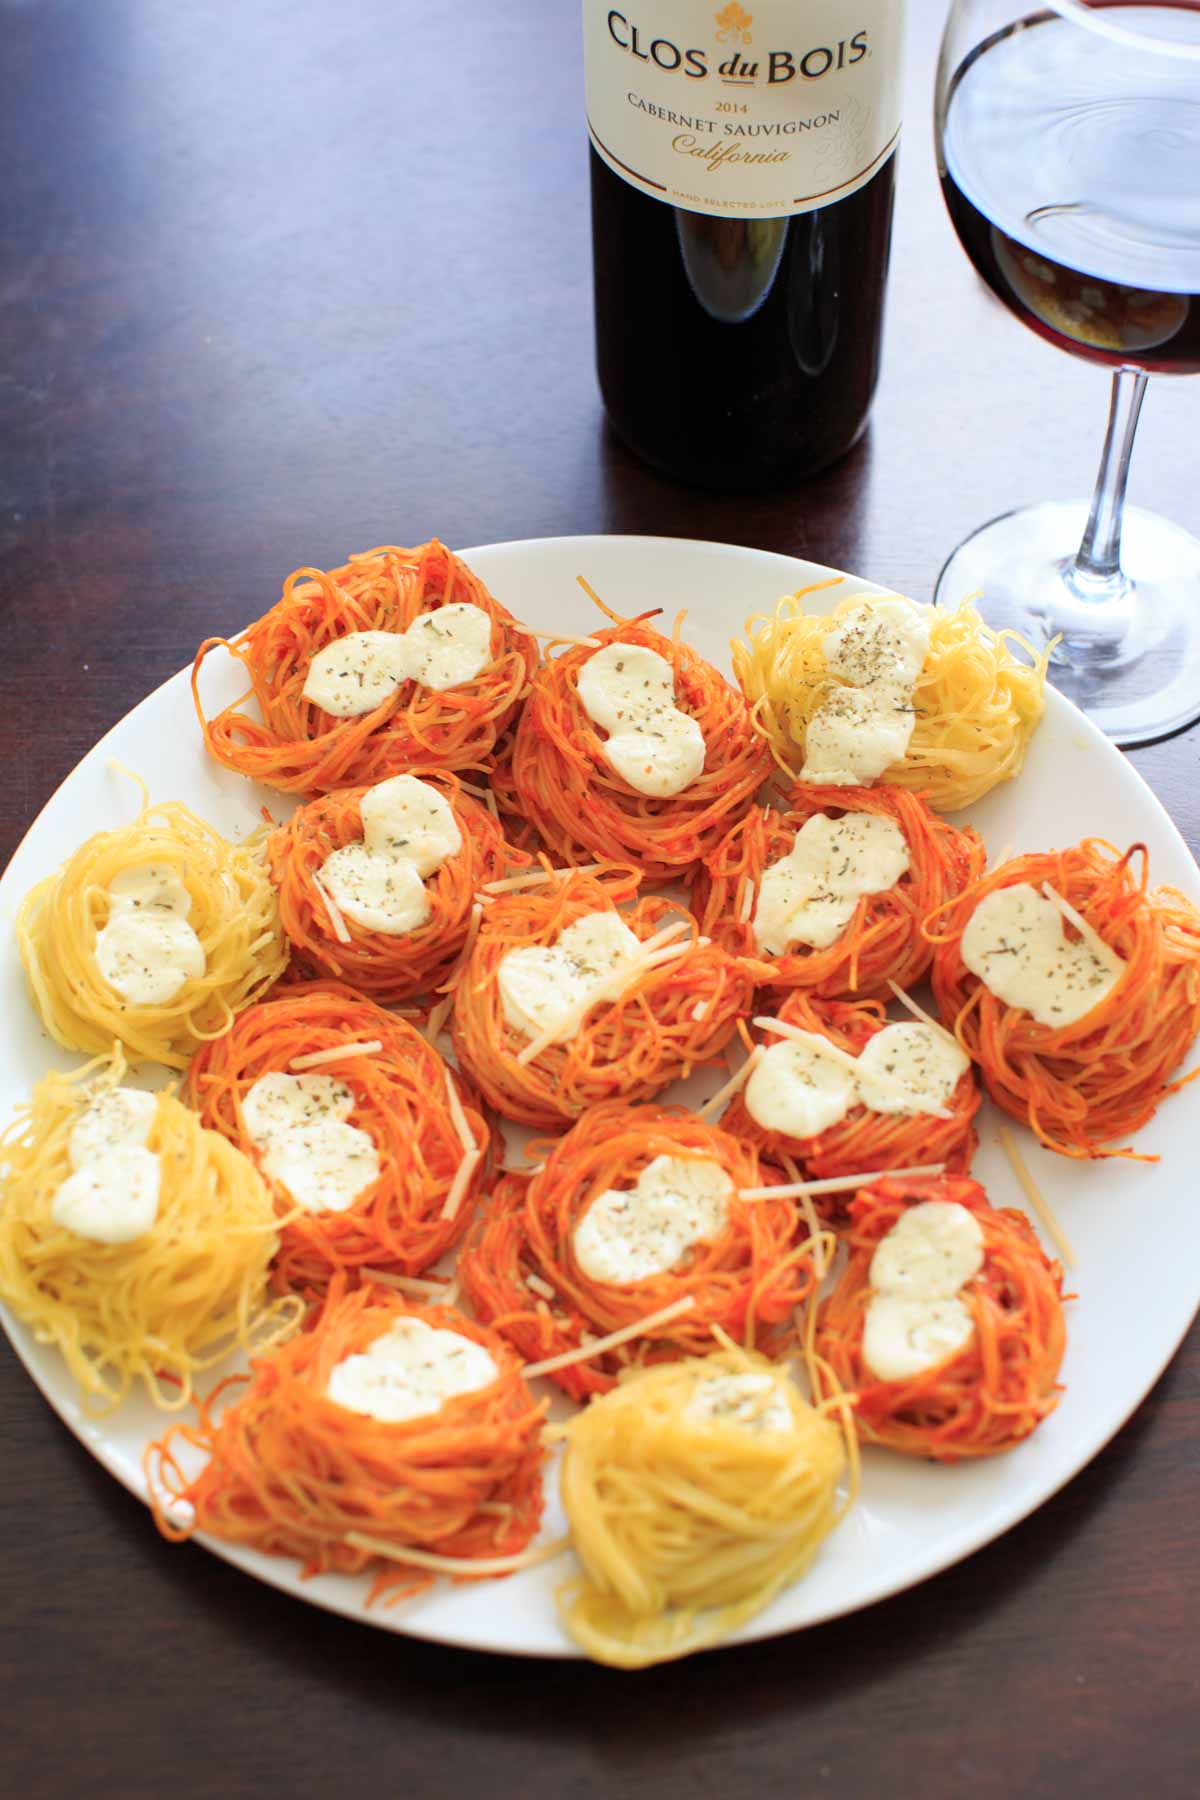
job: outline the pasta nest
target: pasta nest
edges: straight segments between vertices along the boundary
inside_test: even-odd
[[[784,797],[783,808],[754,807],[711,852],[693,884],[690,898],[702,931],[746,962],[757,983],[776,990],[798,988],[825,999],[890,997],[890,982],[906,989],[922,981],[930,966],[933,950],[920,933],[923,921],[981,875],[987,858],[983,843],[971,826],[955,827],[934,813],[922,797],[894,787],[820,787],[795,784]],[[889,890],[862,896],[845,928],[830,945],[820,948],[797,942],[780,955],[773,955],[757,943],[754,921],[763,874],[791,852],[801,828],[818,814],[835,820],[853,812],[892,820],[905,839],[911,865]]]
[[[1016,857],[985,874],[925,926],[935,952],[931,981],[940,1012],[978,1066],[989,1095],[1008,1113],[1029,1126],[1047,1148],[1076,1159],[1114,1156],[1153,1161],[1130,1150],[1107,1148],[1113,1140],[1133,1133],[1152,1118],[1163,1098],[1185,1083],[1171,1079],[1200,1031],[1200,911],[1181,893],[1169,887],[1149,888],[1145,846],[1135,845],[1122,854],[1103,840],[1089,839],[1064,850]],[[1071,1026],[1051,1027],[997,997],[961,960],[962,936],[977,905],[989,894],[1020,883],[1049,884],[1126,965],[1114,988]],[[1065,925],[1066,937],[1079,936],[1074,925]]]
[[[934,609],[928,653],[913,690],[914,730],[904,757],[883,771],[882,782],[921,793],[940,812],[955,812],[973,804],[1000,782],[1012,780],[1020,771],[1032,735],[1044,712],[1049,648],[1039,654],[1014,631],[993,632],[968,600],[953,610]],[[805,759],[807,726],[834,686],[825,661],[824,638],[846,613],[871,602],[870,594],[848,595],[828,615],[804,611],[806,589],[781,599],[773,615],[756,615],[746,622],[747,639],[731,643],[734,671],[751,706],[755,725],[768,741],[777,763],[790,774],[800,771]],[[1020,650],[1030,661],[1019,660],[1013,650]]]
[[[424,923],[397,936],[379,932],[348,918],[340,918],[349,942],[343,942],[334,928],[319,873],[332,852],[362,839],[361,803],[369,788],[355,788],[316,798],[302,807],[267,840],[269,872],[278,892],[281,922],[292,947],[294,971],[301,976],[342,979],[365,996],[387,1005],[428,992],[447,977],[462,953],[472,929],[478,888],[502,876],[512,853],[493,814],[466,795],[455,776],[418,768],[407,771],[444,796],[462,836],[462,846],[423,882],[431,913]]]
[[[979,1142],[974,1120],[983,1097],[970,1067],[961,1076],[947,1104],[948,1120],[925,1112],[909,1115],[877,1112],[860,1103],[852,1105],[841,1120],[814,1135],[800,1139],[762,1126],[750,1113],[743,1086],[722,1115],[721,1128],[753,1146],[767,1163],[795,1166],[797,1179],[817,1180],[890,1169],[942,1163],[950,1174],[966,1174]],[[882,1002],[834,1002],[818,1000],[794,991],[778,1009],[777,1017],[784,1023],[823,1037],[837,1048],[856,1057],[889,1022]],[[845,1224],[853,1194],[814,1195],[811,1203],[821,1221],[838,1227]],[[764,1031],[760,1041],[771,1045],[783,1040]]]
[[[521,702],[537,661],[536,644],[463,562],[436,539],[416,548],[385,546],[353,555],[345,565],[330,571],[301,567],[287,578],[280,601],[235,639],[211,638],[199,647],[193,667],[193,696],[207,747],[218,762],[280,790],[304,795],[375,783],[415,765],[454,770],[485,766]],[[492,621],[491,660],[472,680],[439,692],[408,680],[370,712],[347,718],[333,717],[302,695],[313,656],[352,631],[405,631],[418,617],[445,605],[464,602],[482,609]],[[242,663],[250,684],[246,694],[208,719],[198,684],[206,658],[220,646]],[[240,709],[251,698],[257,703],[258,717]]]
[[[675,921],[686,925],[682,953],[634,971],[618,996],[592,1005],[565,1041],[548,1043],[529,1061],[519,1060],[533,1040],[506,1019],[499,982],[501,963],[514,949],[554,947],[565,928],[589,914],[618,912],[618,903],[635,897],[639,879],[632,869],[616,867],[547,878],[545,889],[528,889],[497,897],[486,907],[478,936],[455,990],[452,1035],[457,1061],[471,1073],[488,1103],[509,1120],[559,1130],[602,1099],[644,1100],[716,1057],[734,1033],[752,998],[751,978],[717,943],[701,941],[697,922],[671,900],[644,896],[619,916],[635,937],[644,942]]]
[[[595,1400],[568,1424],[561,1482],[563,1503],[584,1576],[559,1593],[563,1625],[591,1657],[617,1667],[641,1667],[690,1654],[723,1639],[769,1605],[781,1590],[804,1574],[840,1517],[836,1493],[846,1462],[841,1432],[831,1420],[806,1403],[785,1370],[730,1344],[712,1355],[625,1372],[615,1390]],[[695,1395],[707,1386],[742,1402],[707,1414],[695,1411]],[[755,1405],[769,1396],[786,1420],[755,1418]]]
[[[339,983],[301,984],[243,1014],[228,1034],[205,1048],[189,1069],[184,1093],[203,1121],[258,1163],[260,1154],[248,1132],[243,1107],[247,1091],[268,1072],[288,1072],[293,1058],[376,1041],[376,1051],[322,1061],[318,1070],[350,1088],[355,1101],[346,1122],[368,1133],[380,1157],[379,1177],[344,1211],[310,1212],[296,1207],[286,1188],[270,1183],[284,1223],[274,1273],[275,1285],[307,1294],[323,1292],[337,1273],[358,1274],[369,1268],[407,1276],[420,1275],[460,1240],[489,1178],[494,1139],[469,1079],[451,1068],[417,1029]],[[459,1117],[477,1156],[464,1183],[459,1178],[466,1152]],[[461,1181],[456,1205],[448,1211],[457,1178]]]
[[[770,750],[752,727],[748,706],[736,689],[678,637],[668,638],[636,619],[591,634],[595,647],[626,643],[652,650],[673,666],[675,707],[698,721],[707,751],[702,772],[678,794],[659,798],[640,793],[610,767],[604,755],[604,736],[586,712],[577,692],[578,674],[595,650],[576,646],[546,660],[537,672],[519,722],[506,788],[554,855],[571,864],[594,860],[635,863],[647,883],[659,885],[685,878],[749,806],[770,769]]]
[[[146,1475],[159,1529],[176,1541],[199,1529],[264,1553],[297,1558],[305,1575],[377,1569],[368,1600],[402,1598],[429,1586],[435,1575],[403,1560],[406,1547],[452,1558],[463,1566],[460,1579],[471,1579],[471,1562],[522,1552],[538,1528],[543,1507],[541,1430],[546,1405],[531,1396],[512,1350],[499,1336],[448,1306],[417,1306],[386,1289],[370,1284],[347,1293],[339,1281],[310,1330],[254,1362],[244,1390],[221,1408],[221,1389],[201,1409],[197,1426],[178,1426],[145,1452]],[[429,1414],[389,1423],[340,1405],[326,1393],[332,1369],[408,1319],[467,1338],[486,1349],[497,1366],[496,1378],[480,1389],[451,1396]],[[209,1461],[193,1479],[186,1473],[179,1453],[188,1448],[205,1452]],[[389,1548],[396,1562],[346,1541],[357,1532]],[[178,1518],[181,1501],[193,1510],[186,1523]]]
[[[233,845],[180,802],[146,806],[131,824],[92,835],[57,871],[36,885],[21,904],[16,927],[18,947],[34,1004],[50,1036],[65,1048],[95,1055],[107,1053],[119,1041],[131,1065],[150,1060],[181,1071],[197,1047],[227,1030],[234,1016],[271,986],[287,967],[287,950],[274,889],[267,873],[263,829]],[[95,945],[111,914],[110,884],[123,873],[149,865],[167,868],[183,883],[191,906],[187,918],[204,951],[205,973],[187,977],[173,1000],[152,1006],[124,1002],[99,972]]]
[[[834,1289],[819,1305],[814,1342],[818,1380],[831,1394],[854,1393],[853,1416],[861,1439],[904,1454],[946,1462],[1001,1453],[1022,1442],[1059,1403],[1058,1376],[1066,1346],[1061,1267],[1046,1257],[1026,1216],[1017,1210],[992,1208],[981,1185],[969,1179],[944,1177],[919,1180],[883,1179],[859,1191],[851,1205],[846,1261]],[[983,1267],[960,1292],[975,1326],[968,1341],[938,1364],[904,1380],[880,1381],[863,1361],[863,1335],[871,1296],[870,1273],[874,1252],[909,1207],[928,1201],[948,1202],[968,1208],[980,1226],[984,1252]]]
[[[0,1139],[0,1295],[39,1340],[57,1346],[91,1413],[109,1413],[139,1381],[159,1408],[175,1410],[190,1403],[195,1374],[223,1359],[234,1347],[252,1348],[292,1330],[299,1316],[296,1301],[268,1301],[268,1270],[280,1238],[271,1195],[250,1161],[168,1092],[159,1093],[146,1147],[158,1157],[160,1177],[157,1215],[148,1230],[125,1243],[98,1242],[54,1221],[54,1196],[72,1171],[68,1140],[86,1106],[121,1080],[125,1065],[119,1055],[97,1073],[95,1063],[69,1076],[53,1071],[35,1086],[31,1100]]]
[[[531,1363],[575,1349],[588,1337],[621,1329],[681,1299],[691,1298],[691,1309],[600,1356],[551,1374],[556,1383],[578,1400],[610,1390],[623,1367],[707,1352],[718,1329],[750,1345],[781,1355],[795,1338],[794,1311],[814,1286],[814,1248],[790,1199],[742,1201],[737,1192],[763,1184],[755,1150],[680,1109],[613,1101],[597,1104],[549,1148],[545,1165],[531,1178],[509,1173],[501,1179],[459,1253],[458,1275],[478,1315],[504,1333]],[[623,1285],[591,1280],[579,1267],[572,1239],[592,1204],[606,1191],[636,1182],[642,1170],[659,1155],[716,1162],[734,1184],[725,1225],[711,1241],[700,1242],[668,1271]]]

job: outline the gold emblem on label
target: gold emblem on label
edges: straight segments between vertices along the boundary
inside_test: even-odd
[[[731,0],[729,4],[715,15],[718,41],[749,45],[752,41],[750,27],[753,22],[753,16],[747,12],[735,0]]]

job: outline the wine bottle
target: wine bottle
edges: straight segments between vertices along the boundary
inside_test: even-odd
[[[851,447],[864,430],[878,375],[900,121],[904,0],[726,0],[624,0],[621,7],[583,0],[584,48],[591,167],[597,369],[610,423],[635,453],[671,476],[707,487],[746,490],[784,484],[827,466]]]

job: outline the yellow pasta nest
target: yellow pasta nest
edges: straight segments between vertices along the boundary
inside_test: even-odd
[[[766,1359],[731,1345],[709,1356],[633,1370],[608,1394],[593,1401],[566,1426],[561,1495],[585,1578],[560,1592],[563,1625],[590,1656],[613,1666],[638,1667],[677,1658],[715,1643],[767,1606],[783,1588],[803,1574],[839,1517],[836,1490],[846,1462],[841,1430],[807,1403],[785,1371]]]
[[[920,792],[937,812],[953,812],[971,805],[999,783],[1013,778],[1022,766],[1030,738],[1043,713],[1048,651],[1039,654],[1015,632],[991,630],[968,600],[954,610],[934,609],[928,654],[913,690],[914,728],[906,754],[884,772],[880,780]],[[804,763],[807,725],[835,685],[827,669],[823,646],[825,636],[849,610],[871,603],[871,595],[848,595],[828,615],[803,611],[805,589],[780,601],[773,615],[755,615],[746,622],[747,642],[735,639],[731,646],[734,671],[751,706],[756,727],[767,737],[777,761],[792,776]],[[1028,663],[1017,659],[1013,647],[1028,655]]]
[[[94,834],[57,871],[30,890],[17,917],[17,940],[31,995],[47,1031],[63,1048],[103,1055],[119,1040],[132,1064],[150,1059],[181,1070],[200,1043],[223,1034],[235,1014],[269,988],[287,966],[287,947],[264,857],[265,829],[233,845],[180,802],[145,807],[130,825]],[[204,951],[204,973],[187,977],[178,993],[164,1005],[126,1003],[101,974],[95,949],[112,910],[110,884],[123,873],[148,866],[163,867],[179,877],[191,903],[187,919]]]
[[[57,1345],[92,1414],[111,1412],[140,1378],[158,1406],[175,1411],[190,1402],[194,1374],[223,1358],[232,1348],[257,1349],[290,1332],[301,1307],[297,1299],[267,1301],[267,1276],[279,1240],[274,1205],[264,1182],[246,1157],[167,1092],[159,1094],[145,1147],[159,1158],[158,1213],[148,1230],[127,1242],[99,1242],[54,1221],[53,1208],[60,1185],[73,1173],[68,1140],[83,1111],[104,1091],[119,1084],[124,1065],[119,1055],[97,1076],[94,1063],[71,1075],[51,1072],[0,1140],[0,1296],[42,1343]]]

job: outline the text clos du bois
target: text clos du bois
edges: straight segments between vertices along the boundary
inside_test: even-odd
[[[706,486],[749,489],[786,482],[821,468],[849,449],[864,428],[878,375],[900,112],[904,10],[902,0],[860,0],[850,20],[842,0],[709,0],[627,0],[624,8],[584,0],[585,59],[591,164],[597,355],[601,391],[613,426],[636,453],[671,475]]]

